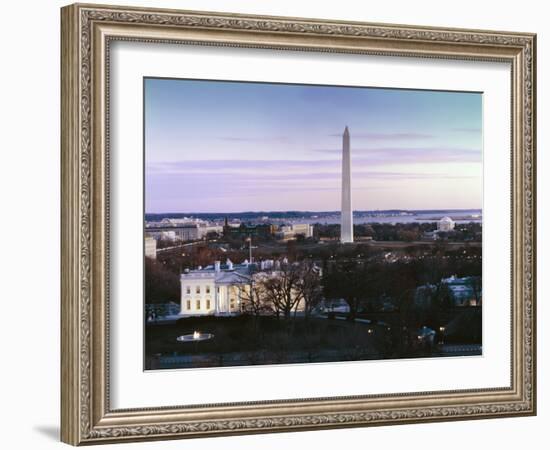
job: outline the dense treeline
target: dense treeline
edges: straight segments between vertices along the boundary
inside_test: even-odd
[[[286,257],[290,262],[311,261],[321,268],[324,274],[329,274],[338,269],[364,277],[369,287],[365,292],[373,292],[379,297],[391,295],[393,289],[403,290],[407,280],[416,286],[440,281],[444,277],[455,275],[459,277],[474,276],[481,276],[481,248],[467,245],[456,248],[449,248],[443,243],[435,243],[429,246],[414,246],[388,252],[384,249],[373,248],[366,244],[352,246],[330,245],[308,247],[289,242],[285,248],[271,253],[266,250],[256,252],[257,261],[261,259]],[[247,251],[224,251],[205,245],[190,248],[186,253],[178,252],[163,254],[156,260],[146,259],[146,298],[148,303],[179,301],[179,275],[187,268],[194,268],[211,264],[216,260],[223,260],[229,258],[238,263],[248,257]],[[331,278],[323,280],[324,287],[330,291]],[[378,290],[373,291],[375,285]]]
[[[374,257],[361,260],[330,260],[325,262],[322,282],[324,295],[328,298],[344,298],[350,308],[349,319],[363,316],[369,318],[383,316],[385,322],[392,326],[388,328],[392,341],[391,348],[398,352],[407,351],[418,342],[416,334],[421,327],[426,326],[441,334],[450,322],[458,331],[469,337],[471,342],[481,343],[481,326],[480,313],[466,313],[467,309],[456,307],[452,293],[443,279],[455,275],[459,277],[469,277],[473,294],[479,306],[481,299],[481,249],[473,247],[450,251],[441,245],[431,247],[429,252],[412,258],[404,257],[399,259]],[[462,335],[461,342],[468,342]],[[418,290],[422,285],[426,288]],[[464,314],[469,314],[465,320]],[[462,321],[457,326],[457,320]]]
[[[149,258],[145,258],[145,302],[150,304],[159,303],[179,302],[180,296],[180,290],[179,277],[177,273],[166,268],[164,263]]]
[[[409,242],[421,240],[424,233],[436,230],[438,225],[435,222],[431,223],[423,223],[414,222],[410,223],[386,223],[354,224],[354,235],[356,238],[369,237],[377,241],[402,241]],[[457,224],[454,231],[440,234],[440,238],[452,241],[481,241],[481,235],[482,227],[480,223],[471,222],[464,224]],[[316,237],[338,239],[340,235],[340,224],[316,224],[314,228]]]

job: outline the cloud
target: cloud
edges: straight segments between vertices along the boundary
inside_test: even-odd
[[[147,176],[160,175],[171,175],[188,176],[192,174],[206,175],[215,174],[226,174],[236,177],[267,176],[283,176],[310,177],[340,173],[341,164],[340,149],[315,150],[320,153],[333,154],[337,158],[325,159],[291,160],[287,159],[275,160],[198,160],[163,162],[151,162],[146,165]],[[377,148],[373,149],[353,149],[352,162],[355,174],[366,171],[373,176],[380,173],[396,173],[395,171],[382,169],[404,165],[457,164],[464,163],[481,164],[481,152],[473,149],[451,148]],[[408,172],[411,176],[416,172],[412,170]],[[378,167],[383,170],[371,170]],[[422,173],[427,172],[423,168]]]
[[[352,176],[355,181],[364,180],[423,180],[446,179],[465,179],[476,178],[472,175],[452,175],[448,173],[431,173],[409,172],[399,172],[352,170]],[[327,181],[335,180],[339,183],[341,179],[341,171],[333,172],[292,173],[276,174],[262,174],[247,177],[248,180],[252,180],[256,182],[285,181],[302,181],[306,182],[313,181]]]
[[[235,161],[182,161],[158,164],[152,163],[147,166],[147,178],[156,180],[169,179],[181,179],[188,183],[211,183],[230,182],[242,184],[253,183],[262,183],[294,181],[301,182],[339,181],[341,177],[341,164],[339,160],[310,161],[290,161],[286,160],[276,161]],[[354,164],[352,172],[354,179],[373,180],[410,179],[465,179],[474,177],[469,174],[461,175],[446,173],[383,171],[368,170],[369,164]]]
[[[289,140],[288,136],[269,136],[255,137],[223,136],[219,136],[214,139],[225,141],[234,142],[288,142]]]
[[[481,128],[477,127],[461,127],[459,128],[451,128],[451,131],[454,132],[462,133],[477,134],[482,132]]]
[[[216,172],[237,173],[265,171],[274,171],[278,172],[283,171],[296,170],[307,171],[313,169],[318,169],[339,167],[340,161],[335,159],[327,160],[240,160],[230,159],[232,160],[197,160],[166,162],[154,162],[147,164],[147,173],[176,173],[187,174],[191,172]]]
[[[337,159],[325,160],[255,160],[179,161],[147,164],[145,181],[146,205],[148,211],[175,210],[181,211],[224,210],[228,208],[258,210],[265,208],[276,210],[295,209],[330,210],[338,205],[341,186],[341,161]],[[402,200],[420,195],[426,196],[426,205],[453,187],[453,192],[462,192],[478,184],[480,176],[475,173],[449,170],[442,166],[430,172],[421,166],[414,169],[385,170],[380,165],[373,169],[373,163],[362,160],[359,164],[355,160],[352,167],[353,191],[367,193],[369,201],[395,201],[396,194]]]
[[[431,134],[409,132],[395,133],[351,133],[352,139],[366,139],[378,141],[389,141],[418,140],[431,139],[436,136]],[[330,134],[330,136],[342,136],[342,133],[336,133],[334,134]]]
[[[352,148],[352,158],[354,162],[360,161],[373,164],[392,164],[415,163],[429,164],[430,163],[481,163],[481,153],[480,149],[464,148],[440,147],[381,147],[377,148]],[[340,154],[342,150],[339,147],[334,149],[321,149],[313,150],[316,152],[328,154]]]

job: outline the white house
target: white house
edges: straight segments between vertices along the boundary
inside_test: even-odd
[[[236,265],[228,259],[224,266],[218,261],[213,265],[195,270],[187,271],[180,276],[181,292],[181,315],[228,315],[239,314],[242,309],[242,291],[249,288],[251,281],[250,268],[248,262]]]
[[[228,258],[224,265],[218,261],[204,268],[200,267],[195,270],[188,270],[180,275],[181,295],[180,316],[215,315],[219,316],[240,314],[243,310],[243,304],[249,297],[252,282],[263,282],[275,277],[281,276],[281,265],[289,264],[285,257],[282,261],[276,261],[270,260],[262,261],[257,264],[251,264],[246,260],[241,264],[233,264]],[[300,312],[306,307],[302,298],[293,309]],[[299,294],[292,292],[293,296]]]

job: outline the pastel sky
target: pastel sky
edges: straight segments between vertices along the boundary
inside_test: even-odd
[[[396,209],[459,209],[482,208],[482,94],[476,93],[260,83],[157,79],[145,78],[145,209],[147,213],[174,212],[219,212],[299,210],[316,211],[339,210],[340,200],[342,132],[347,124],[351,137],[353,210]]]

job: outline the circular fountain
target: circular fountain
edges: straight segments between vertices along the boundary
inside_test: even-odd
[[[202,333],[198,331],[194,331],[192,334],[188,334],[177,337],[177,341],[180,342],[199,342],[209,340],[213,338],[215,336],[211,333]]]

